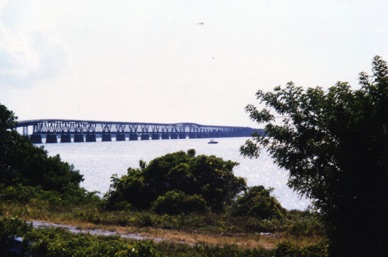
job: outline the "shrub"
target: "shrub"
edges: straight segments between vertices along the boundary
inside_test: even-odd
[[[232,207],[231,212],[233,216],[250,216],[264,219],[275,218],[280,218],[285,215],[286,211],[274,197],[269,195],[273,189],[266,189],[262,186],[254,186],[249,188],[245,191],[243,195],[239,196],[235,203],[234,203]]]
[[[201,213],[205,211],[206,205],[205,200],[201,196],[197,195],[188,195],[183,192],[179,191],[169,191],[164,195],[157,198],[153,203],[152,209],[159,214],[170,214],[175,215],[173,214],[192,213]]]
[[[46,229],[33,230],[25,235],[25,241],[29,242],[27,250],[31,256],[49,257],[54,256],[88,256],[92,257],[119,256],[142,257],[159,257],[160,255],[151,242],[144,241],[140,242],[136,242],[122,239],[118,237],[114,237],[102,236],[104,237],[93,236],[89,234],[74,234],[64,229],[58,228],[48,228]]]
[[[324,257],[328,256],[328,248],[326,243],[324,242],[315,245],[304,247],[300,247],[290,244],[292,243],[287,242],[283,242],[278,245],[275,251],[275,257]]]
[[[0,256],[3,256],[5,254],[6,250],[10,245],[12,241],[15,237],[21,236],[28,232],[32,230],[32,225],[25,222],[17,218],[6,218],[4,217],[0,219]]]
[[[305,218],[295,219],[289,222],[291,222],[291,223],[287,229],[287,233],[293,236],[299,237],[306,236],[323,235],[324,233],[324,228],[323,226],[316,217],[307,217]]]
[[[132,207],[141,210],[149,209],[156,200],[154,207],[162,212],[166,212],[164,205],[176,205],[176,202],[179,198],[184,201],[188,208],[203,209],[201,199],[203,199],[207,208],[217,212],[222,212],[225,208],[239,192],[246,188],[246,184],[244,179],[233,175],[233,168],[238,164],[231,161],[225,161],[219,157],[201,155],[195,157],[195,151],[191,149],[186,153],[182,151],[165,155],[152,160],[148,165],[141,160],[139,169],[129,168],[127,174],[121,177],[113,176],[110,191],[104,196],[105,202],[105,208],[109,210],[120,209],[120,206],[125,206],[122,202],[131,204]],[[169,191],[179,191],[184,194],[180,196],[175,194],[170,193],[166,195]]]

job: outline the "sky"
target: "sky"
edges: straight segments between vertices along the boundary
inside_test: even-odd
[[[258,89],[269,91],[292,80],[297,86],[329,88],[339,81],[346,81],[357,89],[359,72],[371,73],[371,63],[374,56],[379,55],[388,61],[388,0],[234,0],[137,0],[0,0],[0,102],[15,113],[19,120],[55,118],[112,121],[172,123],[183,122],[193,122],[206,125],[257,126],[243,109],[248,104],[258,105],[255,95]]]

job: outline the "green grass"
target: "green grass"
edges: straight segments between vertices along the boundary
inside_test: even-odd
[[[142,257],[143,256],[151,257],[172,256],[190,257],[201,256],[213,256],[218,257],[239,256],[248,257],[253,256],[262,257],[273,256],[277,257],[284,256],[293,256],[320,257],[327,256],[326,245],[323,243],[302,247],[286,242],[281,243],[278,247],[273,249],[253,248],[246,248],[235,245],[225,244],[214,245],[205,243],[199,243],[192,245],[170,242],[165,242],[157,243],[150,241],[140,241],[128,240],[115,236],[104,237],[87,234],[73,234],[64,229],[58,228],[54,228],[36,229],[19,219],[2,217],[0,220],[0,253],[3,257],[7,255],[6,250],[10,244],[10,238],[14,236],[22,236],[24,239],[23,252],[28,253],[34,256],[124,256]]]
[[[278,244],[281,251],[310,251],[308,247],[312,247],[318,244],[321,250],[320,242],[325,240],[324,229],[316,216],[308,212],[288,211],[286,217],[279,219],[260,219],[252,217],[233,217],[227,214],[217,214],[213,213],[182,215],[158,215],[149,211],[138,212],[134,211],[102,211],[102,201],[94,195],[89,193],[78,197],[60,195],[54,192],[49,192],[30,187],[14,187],[8,188],[0,187],[0,216],[11,218],[18,218],[22,220],[41,220],[72,225],[79,228],[102,229],[144,234],[150,237],[162,237],[168,240],[160,243],[150,243],[155,250],[163,256],[275,256]],[[116,238],[120,243],[132,245],[129,241]],[[66,233],[66,231],[50,232],[55,239],[55,233]],[[269,236],[259,236],[262,232],[272,234]],[[98,237],[86,240],[103,240]],[[58,246],[49,244],[52,249]]]

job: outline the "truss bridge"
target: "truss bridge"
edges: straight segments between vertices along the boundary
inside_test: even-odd
[[[106,121],[68,120],[62,119],[41,119],[39,120],[33,120],[19,121],[15,128],[22,134],[29,137],[32,143],[36,144],[49,143],[93,142],[102,141],[158,140],[177,139],[213,138],[232,137],[247,137],[251,136],[253,132],[263,133],[263,130],[246,127],[202,125],[193,123],[174,123],[170,124],[162,123],[122,122]]]

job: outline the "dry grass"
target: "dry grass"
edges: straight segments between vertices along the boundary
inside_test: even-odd
[[[297,238],[291,237],[283,233],[265,234],[262,235],[258,234],[215,234],[193,231],[190,232],[173,230],[148,228],[148,229],[142,231],[138,231],[140,235],[151,238],[160,238],[164,240],[175,242],[186,243],[192,245],[199,243],[204,243],[214,245],[236,245],[245,248],[257,248],[274,249],[278,243],[287,241],[294,243],[300,246],[305,246],[314,244],[319,242],[322,238]],[[129,228],[125,227],[120,227],[115,230],[119,233],[132,233],[137,231]]]
[[[26,205],[14,204],[6,205],[0,204],[2,216],[16,216],[25,220],[40,220],[54,224],[61,224],[71,226],[76,229],[84,230],[84,232],[92,232],[98,230],[110,232],[115,232],[116,234],[124,237],[129,234],[137,235],[147,239],[152,240],[157,242],[161,240],[171,242],[192,245],[203,243],[211,245],[236,245],[245,248],[255,248],[274,249],[280,243],[287,241],[298,246],[302,247],[315,244],[321,241],[322,237],[318,236],[304,237],[295,237],[283,232],[276,232],[271,234],[249,233],[219,233],[210,231],[206,232],[193,229],[167,229],[151,227],[125,226],[119,226],[96,224],[73,218],[68,212],[52,212],[39,208],[35,205],[28,204]]]
[[[289,236],[284,233],[262,234],[236,233],[220,234],[216,234],[194,231],[185,231],[166,229],[147,227],[136,227],[128,226],[124,227],[120,226],[111,226],[97,225],[85,222],[63,221],[60,222],[42,221],[48,224],[59,224],[69,226],[71,226],[76,229],[91,233],[96,230],[110,232],[114,232],[119,236],[125,237],[128,235],[137,235],[145,239],[157,242],[162,241],[166,241],[176,243],[182,243],[190,245],[194,245],[199,243],[203,243],[211,245],[236,245],[242,248],[255,248],[274,249],[279,243],[287,241],[300,246],[306,246],[318,243],[322,239],[317,237],[309,237],[297,238]]]

